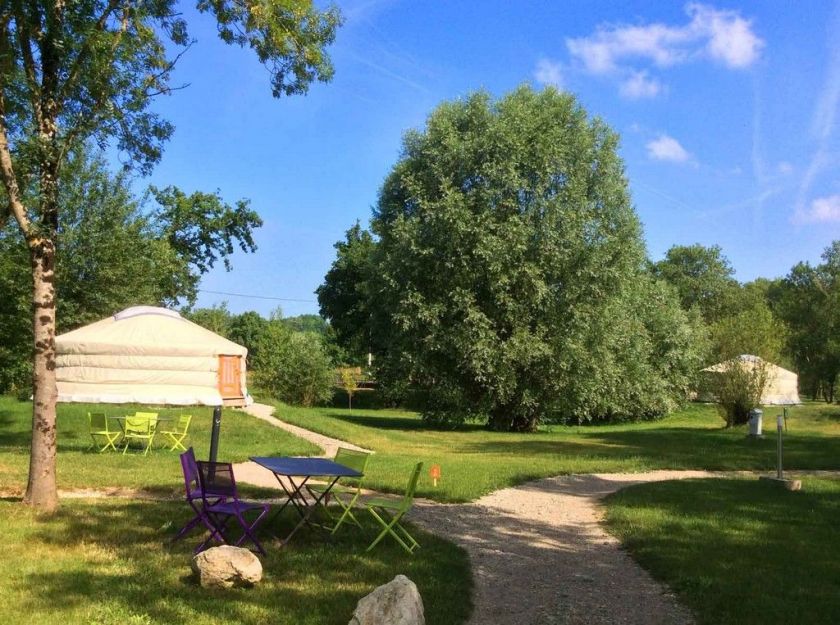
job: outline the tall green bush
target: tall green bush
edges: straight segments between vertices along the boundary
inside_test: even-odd
[[[253,363],[254,370],[252,374],[258,387],[280,400],[290,404],[305,406],[311,406],[327,402],[332,397],[335,378],[334,366],[327,354],[322,337],[313,333],[292,331],[279,320],[274,320],[267,325],[257,343],[258,348]]]

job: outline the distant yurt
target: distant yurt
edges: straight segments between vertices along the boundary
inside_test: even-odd
[[[242,406],[252,403],[246,387],[246,348],[228,340],[184,318],[177,312],[163,308],[143,306],[129,308],[110,317],[59,336],[56,338],[58,402],[113,403],[133,403],[163,405],[181,405]]]
[[[766,365],[768,374],[768,380],[761,401],[762,405],[789,405],[801,403],[798,392],[798,375],[792,372],[753,355],[742,355],[735,359],[713,365],[702,370],[703,375],[717,375],[736,363],[743,367],[754,368],[762,363]],[[697,397],[702,401],[714,401],[714,397],[707,394]]]

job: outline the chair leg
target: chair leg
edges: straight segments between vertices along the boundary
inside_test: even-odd
[[[399,521],[402,515],[399,515],[391,518],[390,522],[386,522],[373,508],[369,508],[371,513],[384,528],[368,548],[367,551],[371,551],[386,535],[390,534],[409,554],[413,554],[414,547],[409,547],[397,533],[393,531],[394,526],[399,527]],[[383,515],[387,515],[383,510]],[[416,541],[412,540],[416,544]]]
[[[167,431],[167,436],[171,439],[173,443],[169,450],[173,451],[177,450],[186,451],[186,449],[183,444],[183,440],[186,438],[186,433],[177,436]]]
[[[362,525],[355,516],[352,511],[352,509],[359,496],[359,491],[357,491],[350,501],[346,503],[337,495],[333,496],[341,508],[343,509],[343,513],[338,520],[336,524],[331,531],[331,534],[335,534],[344,521],[348,519],[361,529]]]

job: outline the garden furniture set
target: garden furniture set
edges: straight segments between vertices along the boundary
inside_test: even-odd
[[[124,455],[132,443],[138,443],[146,456],[151,448],[157,435],[165,436],[165,445],[172,451],[185,451],[184,440],[188,437],[192,415],[180,415],[177,419],[173,417],[161,416],[153,412],[136,412],[132,415],[122,416],[109,416],[104,413],[88,412],[89,432],[94,445],[101,453],[110,450],[117,451],[117,445],[124,444],[122,451]]]
[[[180,540],[195,527],[202,526],[207,532],[205,539],[194,549],[197,554],[213,542],[239,546],[246,542],[251,542],[259,553],[266,554],[257,534],[257,529],[265,520],[274,521],[288,508],[295,510],[299,519],[293,528],[284,537],[271,532],[284,547],[303,526],[327,529],[334,535],[343,524],[350,523],[363,528],[353,511],[361,493],[362,481],[370,453],[339,449],[334,459],[295,457],[251,457],[252,461],[269,470],[274,474],[286,497],[269,518],[270,504],[244,501],[239,496],[231,463],[196,461],[193,450],[189,448],[181,456],[187,502],[194,514],[173,540]],[[410,555],[420,546],[400,522],[411,507],[423,463],[418,462],[411,474],[405,494],[399,502],[378,498],[368,501],[363,505],[383,528],[367,549],[371,550],[387,535],[391,535]],[[316,523],[313,518],[316,509],[322,511],[326,517],[334,522],[331,526]],[[337,519],[328,506],[331,498],[341,512]],[[319,483],[310,482],[312,478],[320,479]],[[239,526],[240,533],[232,531]]]

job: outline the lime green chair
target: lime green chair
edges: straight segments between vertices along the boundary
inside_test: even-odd
[[[167,445],[171,443],[170,451],[180,450],[187,451],[183,443],[188,434],[192,418],[192,415],[181,415],[174,427],[167,429],[163,429],[159,432],[170,440]]]
[[[384,528],[366,550],[371,551],[385,536],[389,534],[411,555],[420,545],[399,522],[412,507],[417,485],[423,465],[421,461],[415,467],[410,477],[404,497],[399,501],[375,498],[367,501],[365,505],[375,519]]]
[[[114,451],[118,451],[114,443],[118,443],[123,435],[123,431],[116,422],[111,424],[105,413],[95,412],[87,412],[89,423],[89,432],[93,442],[92,447],[99,448],[99,454],[110,448]],[[100,447],[104,440],[104,446]]]
[[[125,442],[123,450],[123,454],[125,454],[131,442],[135,441],[144,446],[144,456],[147,455],[152,445],[156,430],[158,413],[138,412],[131,416],[125,417],[123,437]]]
[[[352,479],[347,477],[347,482],[337,484],[329,491],[328,496],[336,501],[341,509],[342,513],[330,532],[334,535],[346,520],[353,522],[357,527],[362,528],[361,524],[355,516],[352,510],[361,492],[363,478]],[[356,451],[339,447],[333,460],[337,463],[364,474],[370,456],[370,452]],[[320,495],[326,489],[328,485],[307,485],[307,489],[316,501]],[[335,521],[335,518],[326,506],[322,504],[322,508],[331,519]]]

